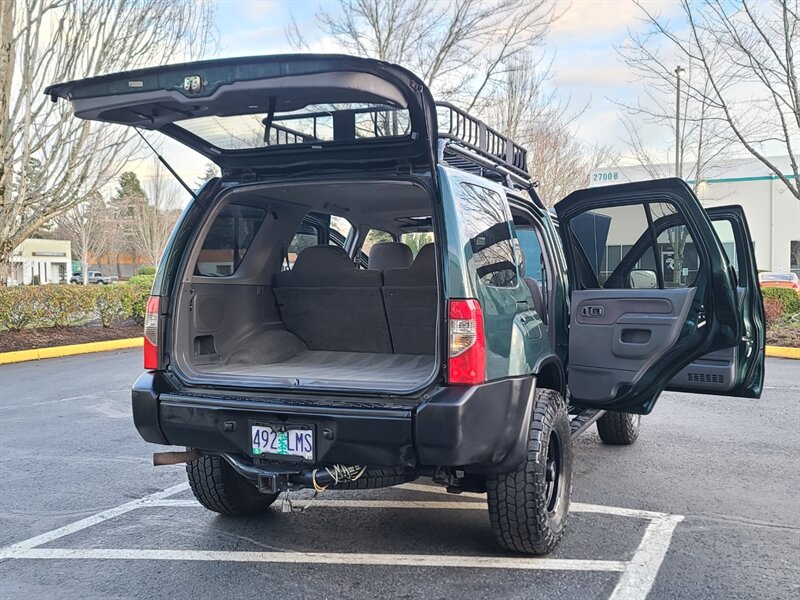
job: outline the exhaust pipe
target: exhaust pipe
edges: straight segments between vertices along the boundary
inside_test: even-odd
[[[159,452],[153,454],[153,465],[156,466],[173,465],[191,462],[198,459],[200,455],[195,450],[189,450],[182,452]]]

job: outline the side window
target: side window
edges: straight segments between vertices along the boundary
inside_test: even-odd
[[[699,261],[693,239],[680,214],[669,203],[641,203],[600,209],[581,214],[570,221],[571,234],[576,242],[581,283],[584,289],[675,288],[692,286],[699,269]]]
[[[457,201],[462,232],[471,245],[474,264],[479,279],[486,285],[497,287],[516,287],[518,283],[518,261],[519,249],[507,203],[503,196],[487,188],[463,182],[457,195]]]
[[[346,242],[353,230],[353,226],[344,218],[336,216],[330,216],[330,233],[329,244],[344,247]]]
[[[324,243],[324,232],[320,224],[308,222],[307,220],[302,222],[292,239],[287,249],[286,262],[284,265],[284,270],[288,270],[292,268],[299,253],[306,248]]]
[[[428,244],[433,243],[434,239],[434,236],[432,232],[413,232],[409,233],[405,233],[400,236],[400,241],[410,247],[412,251],[412,254],[415,258],[421,248]]]
[[[654,222],[654,227],[657,233],[657,249],[660,273],[663,277],[663,288],[684,288],[693,286],[700,266],[697,250],[690,232],[682,218],[673,205],[665,203],[653,203],[648,205]]]
[[[375,244],[394,241],[392,235],[388,232],[376,229],[370,229],[366,236],[362,245],[361,250],[365,256],[369,257],[371,249]]]
[[[222,277],[229,276],[236,272],[252,241],[264,220],[266,212],[262,209],[243,205],[229,204],[219,214],[209,230],[202,247],[194,271],[196,275],[215,277]]]
[[[730,263],[733,267],[736,273],[738,281],[741,281],[740,275],[741,259],[734,232],[733,225],[728,219],[717,220],[712,221],[713,226],[721,242]]]
[[[536,280],[541,284],[545,278],[545,268],[543,255],[540,241],[538,235],[532,226],[523,224],[516,226],[516,231],[520,246],[525,260],[524,265],[524,276]]]

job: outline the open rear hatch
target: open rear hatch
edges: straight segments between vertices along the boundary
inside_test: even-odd
[[[226,170],[239,169],[281,170],[313,163],[315,170],[357,162],[363,167],[404,165],[432,172],[436,154],[436,112],[429,90],[416,76],[401,67],[376,60],[336,55],[282,55],[214,60],[149,68],[51,85],[44,91],[55,101],[59,98],[70,100],[76,117],[158,131],[187,145]]]

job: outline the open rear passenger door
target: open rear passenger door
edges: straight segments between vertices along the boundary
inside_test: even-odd
[[[730,262],[737,273],[738,286],[737,291],[738,308],[743,324],[743,330],[738,344],[703,356],[680,371],[669,383],[666,389],[720,395],[759,398],[762,390],[764,375],[765,318],[752,241],[744,212],[740,206],[725,206],[706,209]]]
[[[739,309],[737,274],[709,217],[689,187],[679,179],[667,179],[576,191],[556,205],[571,278],[571,311],[568,368],[569,388],[573,405],[648,414],[662,390],[687,366],[708,354],[743,345],[749,326]],[[740,384],[733,384],[728,393],[760,394],[759,364],[763,365],[763,336],[754,335],[751,351],[736,352],[735,371],[742,374]],[[737,265],[743,281],[756,277],[751,247],[742,245],[750,255]],[[752,317],[749,332],[761,314],[755,306],[761,295],[745,294]],[[749,239],[744,221],[734,227],[745,241]],[[702,387],[675,386],[699,392]]]

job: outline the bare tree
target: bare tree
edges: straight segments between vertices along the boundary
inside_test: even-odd
[[[687,96],[706,107],[706,122],[717,121],[724,123],[727,138],[739,144],[769,169],[790,191],[796,198],[800,199],[800,175],[797,146],[800,142],[800,87],[795,54],[800,46],[800,12],[797,0],[744,0],[734,3],[724,0],[705,0],[701,2],[681,0],[683,30],[639,4],[641,11],[650,30],[635,42],[660,63],[662,69],[666,68],[666,61],[659,53],[659,46],[664,44],[674,55],[672,61],[696,64],[704,76],[687,82]],[[768,157],[764,148],[770,145],[778,146],[788,155],[792,172],[789,176]]]
[[[551,65],[527,51],[511,60],[498,84],[489,96],[480,115],[488,122],[528,150],[528,170],[534,180],[538,181],[538,194],[549,206],[576,189],[585,187],[589,173],[595,167],[616,163],[616,156],[607,148],[595,148],[581,141],[571,129],[571,124],[583,113],[583,108],[572,110],[568,101],[560,101],[549,83]]]
[[[416,73],[443,99],[458,101],[468,109],[472,109],[489,96],[511,60],[519,54],[542,44],[552,22],[558,17],[556,3],[552,0],[342,0],[334,9],[320,8],[317,19],[322,31],[333,38],[348,52],[401,64]],[[287,38],[295,48],[309,48],[298,22],[293,21],[287,29]]]
[[[722,120],[715,117],[714,107],[709,100],[712,84],[703,65],[689,57],[683,68],[682,93],[677,99],[682,117],[678,126],[675,115],[677,77],[670,62],[675,58],[664,55],[658,47],[653,47],[652,35],[632,35],[629,42],[617,49],[621,57],[639,80],[646,83],[642,88],[642,96],[634,103],[617,102],[625,113],[622,119],[627,135],[627,146],[636,160],[652,179],[674,176],[691,180],[694,191],[698,194],[701,183],[711,177],[719,162],[719,157],[730,151],[734,143],[728,134],[728,125]],[[690,239],[688,230],[683,225],[666,229],[666,235],[673,254],[673,283],[682,283],[686,247]],[[669,138],[678,144],[675,161],[650,148],[643,138],[642,131],[644,126],[655,126],[668,132]],[[719,50],[708,48],[708,55]]]
[[[132,229],[131,237],[139,253],[152,265],[157,266],[165,248],[171,232],[180,214],[180,205],[181,189],[159,161],[153,160],[154,174],[145,182],[145,190],[147,197],[131,205],[132,213],[132,218],[128,221]]]
[[[192,57],[203,53],[209,39],[212,5],[209,0],[17,0],[1,3],[0,16],[0,139],[2,158],[0,177],[0,266],[8,266],[9,257],[14,248],[43,224],[94,194],[109,181],[138,149],[128,128],[96,125],[73,117],[68,103],[51,104],[41,91],[50,83],[173,61],[179,57]],[[31,177],[31,164],[36,164],[41,172],[35,180]]]
[[[84,286],[88,284],[88,276],[90,264],[90,258],[97,260],[106,252],[109,242],[113,235],[113,222],[108,208],[99,194],[94,194],[87,199],[71,208],[56,219],[56,232],[70,240],[73,252],[79,256]]]

